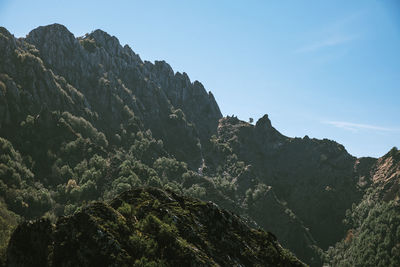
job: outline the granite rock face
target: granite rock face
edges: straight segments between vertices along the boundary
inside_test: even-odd
[[[218,106],[212,94],[206,92],[200,82],[191,82],[186,74],[174,73],[166,62],[143,62],[128,46],[122,47],[117,38],[99,30],[80,38],[75,38],[64,25],[54,24],[35,29],[24,38],[16,39],[6,29],[2,28],[0,46],[2,52],[0,69],[2,94],[4,94],[0,101],[4,102],[0,111],[0,125],[4,129],[12,127],[11,118],[22,118],[31,113],[38,113],[45,107],[51,110],[64,110],[82,116],[107,134],[111,134],[134,115],[142,124],[144,128],[151,130],[154,136],[165,140],[165,145],[177,157],[197,166],[201,164],[200,142],[206,142],[215,131],[218,121],[222,116]],[[182,134],[177,139],[177,132]],[[178,148],[177,144],[182,145],[182,149]]]
[[[117,38],[100,30],[96,30],[82,38],[75,38],[64,26],[55,24],[44,27],[40,27],[30,32],[25,40],[34,45],[40,51],[40,55],[46,65],[51,66],[55,73],[64,77],[74,86],[85,92],[89,90],[96,90],[95,86],[84,82],[87,80],[97,80],[103,77],[109,81],[108,87],[123,91],[128,90],[139,102],[138,107],[132,106],[132,111],[143,116],[143,120],[147,123],[156,120],[149,115],[161,117],[168,108],[182,109],[188,121],[195,123],[199,135],[205,138],[215,131],[218,121],[222,116],[218,106],[212,94],[207,92],[200,82],[196,81],[192,83],[186,73],[174,73],[171,67],[164,61],[157,61],[153,64],[147,61],[143,62],[128,46],[122,47]],[[92,48],[88,48],[87,43],[90,43]],[[123,101],[129,97],[121,97]],[[102,100],[101,105],[106,104]]]
[[[377,160],[373,166],[369,174],[369,178],[372,183],[371,187],[376,188],[380,198],[387,202],[400,200],[400,150],[394,148],[382,157]]]

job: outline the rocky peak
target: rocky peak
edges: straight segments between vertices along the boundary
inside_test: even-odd
[[[5,28],[0,26],[0,34],[3,35],[3,36],[9,38],[7,37],[12,37],[11,33]]]
[[[268,129],[272,127],[271,121],[270,120],[268,116],[268,114],[265,114],[264,116],[259,119],[256,123],[256,128],[261,129],[261,128]]]
[[[63,25],[55,23],[50,25],[45,26],[41,26],[33,30],[28,34],[26,38],[28,42],[37,43],[45,43],[49,45],[53,44],[55,46],[62,43],[65,44],[70,44],[75,42],[75,38],[73,34]]]
[[[175,157],[182,160],[193,159],[193,166],[201,162],[198,141],[205,144],[216,130],[219,119],[222,115],[212,94],[208,93],[200,82],[192,83],[186,73],[175,73],[165,61],[144,62],[132,50],[129,46],[122,47],[117,38],[101,30],[96,30],[78,39],[61,24],[54,24],[33,29],[25,38],[16,39],[3,28],[0,35],[0,62],[0,72],[25,83],[20,86],[31,91],[34,99],[39,103],[50,97],[54,99],[54,91],[61,94],[57,104],[50,102],[51,110],[63,108],[70,111],[78,109],[74,102],[83,102],[89,112],[76,114],[98,114],[98,118],[90,116],[84,117],[107,134],[120,127],[120,123],[127,123],[127,118],[133,115],[143,123],[143,128],[150,129],[154,137],[166,140],[163,145],[171,150]],[[0,107],[0,126],[4,120],[9,122],[10,110],[15,104],[9,103]],[[180,122],[174,124],[175,129],[171,131],[173,122],[170,118],[171,112],[180,111],[185,115]],[[32,66],[26,63],[26,58],[35,62],[35,70],[26,70]],[[15,58],[16,53],[24,64],[16,65]],[[18,74],[30,74],[29,78],[16,76]],[[192,156],[183,155],[183,151],[187,151]],[[41,95],[45,90],[53,93]],[[185,149],[177,145],[178,139]],[[40,107],[35,106],[35,112],[40,111]],[[37,85],[37,80],[41,80],[41,84]],[[25,113],[18,115],[25,118]]]
[[[73,35],[64,25],[56,23],[52,23],[54,24],[44,25],[46,26],[40,26],[32,30],[28,35],[33,35],[45,33],[49,33],[62,35],[63,34],[70,35],[74,36]]]
[[[207,92],[202,84],[197,81],[192,82],[186,72],[174,72],[169,64],[164,61],[156,61],[153,63],[145,61],[145,67],[152,80],[161,88],[168,98],[171,103],[175,108],[180,109],[184,112],[188,121],[194,123],[197,129],[200,138],[203,142],[207,142],[210,136],[216,132],[218,121],[222,116],[221,112],[212,94]]]
[[[400,175],[400,150],[398,150],[394,147],[386,154],[382,157],[378,159],[375,165],[374,175],[372,179],[375,183],[387,182],[393,179],[398,175]]]
[[[285,137],[273,127],[269,118],[267,114],[264,115],[264,116],[259,119],[256,123],[255,128],[256,133],[259,135],[259,138],[263,139],[267,142],[276,142],[285,139]]]
[[[91,38],[93,38],[96,43],[97,46],[102,47],[111,55],[119,55],[122,51],[123,49],[118,39],[114,36],[109,35],[108,33],[103,31],[99,29],[97,29],[91,33],[86,37]]]
[[[398,147],[393,147],[388,153],[383,156],[383,158],[385,158],[392,157],[397,163],[400,162],[400,150],[396,148]]]
[[[172,77],[174,74],[174,72],[172,68],[168,63],[163,60],[159,61],[156,60],[154,63],[154,70],[158,73],[163,73],[167,75],[168,77]]]
[[[373,183],[374,187],[378,189],[377,192],[382,196],[385,201],[396,200],[400,199],[400,151],[395,147],[382,157],[377,160],[371,172],[371,180]]]
[[[0,27],[0,56],[1,62],[7,63],[6,58],[6,56],[13,52],[16,46],[16,40],[12,34],[5,28],[4,27]],[[1,69],[2,65],[1,67],[0,65],[0,71]]]
[[[219,118],[222,117],[222,114],[216,101],[214,96],[211,91],[208,91],[208,93],[210,101],[215,109],[215,114],[217,114]]]
[[[46,66],[50,67],[59,75],[64,72],[72,72],[71,69],[78,69],[78,62],[72,62],[67,58],[77,58],[82,57],[82,52],[83,48],[79,45],[79,43],[72,33],[64,26],[59,24],[52,24],[45,26],[41,26],[31,31],[25,39],[25,41],[35,46],[39,51],[41,58]]]

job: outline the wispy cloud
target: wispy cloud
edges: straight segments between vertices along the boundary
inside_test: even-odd
[[[342,128],[351,131],[356,132],[359,130],[371,130],[376,131],[395,132],[400,132],[400,128],[395,128],[383,127],[374,125],[366,124],[355,123],[339,121],[324,121],[324,123],[331,125],[338,128]]]
[[[332,36],[328,38],[306,45],[295,50],[296,53],[301,53],[310,52],[329,47],[339,46],[357,39],[358,37],[359,39],[359,35],[355,34],[351,34],[353,35],[338,35]]]
[[[362,34],[362,29],[356,27],[358,21],[364,18],[367,10],[359,10],[355,12],[324,25],[316,25],[316,28],[312,29],[307,33],[303,34],[303,45],[300,44],[294,51],[296,53],[306,53],[324,49],[325,48],[336,47],[344,45],[360,38]]]

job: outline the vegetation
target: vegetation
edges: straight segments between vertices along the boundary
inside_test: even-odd
[[[345,221],[349,229],[345,238],[334,247],[330,248],[328,252],[328,260],[334,266],[398,266],[400,263],[400,201],[391,201],[387,202],[376,199],[376,190],[369,190],[362,201],[357,205],[353,205],[353,208],[347,212]]]
[[[12,233],[20,220],[19,216],[12,212],[8,210],[6,206],[3,201],[0,201],[0,266],[1,266],[6,263],[5,262],[7,245]]]
[[[27,225],[23,224],[18,227],[10,242],[8,264],[27,264],[18,255],[23,252],[25,245],[31,246],[35,243],[50,246],[50,250],[32,256],[30,264],[41,262],[46,266],[50,260],[54,266],[89,266],[99,264],[103,266],[114,264],[121,266],[227,266],[232,264],[250,266],[305,266],[289,252],[280,246],[273,235],[263,231],[250,228],[238,217],[224,210],[219,209],[215,204],[202,202],[191,198],[179,196],[171,191],[163,191],[153,188],[137,188],[124,192],[108,204],[101,202],[92,203],[78,211],[72,216],[59,218],[54,228],[48,228],[48,221],[44,220]],[[33,239],[35,233],[44,229],[48,233]]]
[[[292,138],[284,136],[275,129],[266,114],[254,124],[251,117],[248,124],[234,116],[223,117],[214,98],[198,81],[191,82],[186,73],[175,73],[167,63],[142,61],[128,46],[122,47],[117,39],[100,30],[76,39],[63,25],[55,24],[33,30],[26,38],[15,39],[5,28],[0,27],[0,256],[4,262],[5,249],[11,233],[18,223],[41,234],[53,233],[53,222],[61,227],[60,235],[69,236],[69,220],[91,218],[86,223],[94,229],[117,235],[135,253],[120,255],[122,261],[138,265],[161,266],[169,263],[168,253],[177,254],[183,260],[195,256],[200,264],[206,257],[195,249],[212,247],[213,234],[200,233],[195,237],[186,236],[182,231],[190,232],[198,225],[187,213],[208,204],[189,201],[196,209],[178,206],[180,199],[173,194],[193,197],[214,203],[245,218],[247,224],[273,232],[281,243],[309,265],[321,266],[324,261],[333,265],[398,264],[398,215],[400,152],[396,147],[380,159],[351,157],[342,145],[328,139]],[[135,204],[126,200],[112,206],[106,204],[121,194],[148,186],[165,189],[177,201],[171,205],[144,195]],[[49,246],[43,238],[42,243],[36,244],[28,256],[43,255]],[[272,238],[268,233],[245,232],[256,240]],[[178,227],[175,216],[187,220],[184,226]],[[117,257],[111,245],[102,252]],[[93,213],[98,210],[110,215],[107,219]],[[70,244],[74,245],[79,236],[73,236]],[[165,206],[175,214],[165,214]],[[31,224],[28,220],[44,218]],[[152,211],[147,215],[143,212],[146,208]],[[166,247],[167,243],[173,245],[171,251]],[[245,248],[243,254],[253,254]],[[214,227],[223,231],[222,224]],[[55,257],[64,250],[61,246]],[[243,232],[236,232],[238,240]],[[335,244],[327,253],[322,252]]]

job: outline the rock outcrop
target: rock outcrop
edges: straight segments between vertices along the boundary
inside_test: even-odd
[[[27,114],[38,113],[45,107],[51,110],[60,110],[70,111],[86,119],[109,135],[113,135],[120,127],[120,123],[125,123],[134,116],[142,123],[144,128],[150,129],[155,137],[164,137],[166,146],[177,158],[187,161],[197,167],[201,164],[200,144],[208,141],[222,115],[212,94],[206,92],[201,83],[196,81],[192,83],[186,74],[174,73],[166,62],[143,62],[128,46],[122,47],[117,38],[99,30],[80,38],[76,38],[62,25],[54,24],[35,29],[24,38],[17,39],[2,27],[0,39],[1,63],[0,67],[2,92],[7,100],[1,99],[4,104],[0,110],[0,126],[4,129],[12,129],[12,121],[24,118]],[[179,148],[178,144],[184,148]]]
[[[214,204],[176,195],[175,193],[152,188],[139,188],[123,193],[108,204],[99,202],[91,204],[71,216],[59,218],[56,224],[52,225],[47,219],[21,224],[12,235],[8,251],[8,266],[140,266],[150,264],[160,266],[298,266],[305,265],[280,246],[273,234],[264,231],[250,228],[238,217],[228,211],[220,209]]]
[[[373,187],[377,188],[381,198],[385,201],[400,200],[400,150],[394,147],[385,155],[377,160],[372,169],[370,173],[371,180],[373,184]]]
[[[210,163],[214,161],[214,166],[220,165],[226,158],[220,147],[230,147],[229,153],[237,155],[238,160],[251,164],[254,175],[262,182],[272,187],[278,198],[286,202],[288,207],[307,225],[318,244],[324,248],[339,240],[344,233],[344,227],[341,223],[346,210],[351,207],[352,203],[359,201],[362,196],[362,189],[357,185],[359,176],[355,169],[356,159],[349,154],[342,145],[327,139],[319,140],[306,137],[302,138],[290,138],[282,135],[273,127],[267,115],[265,115],[254,125],[241,121],[234,117],[223,118],[220,122],[215,141],[218,145],[213,153],[219,157],[210,158]],[[242,182],[243,192],[252,186],[248,180],[247,184]],[[329,228],[329,233],[325,230]]]

